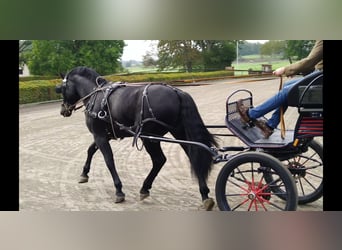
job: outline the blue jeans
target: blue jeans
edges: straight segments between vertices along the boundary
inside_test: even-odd
[[[270,119],[269,118],[266,124],[272,128],[276,128],[279,125],[280,121],[280,108],[282,105],[284,114],[288,107],[287,103],[288,95],[289,90],[300,80],[302,80],[302,78],[298,78],[296,79],[290,80],[285,83],[283,87],[277,94],[270,98],[260,105],[256,107],[252,108],[250,108],[248,113],[249,117],[253,120],[261,117],[273,110],[275,110],[272,115]],[[314,73],[315,71],[305,76],[306,77],[307,77]]]

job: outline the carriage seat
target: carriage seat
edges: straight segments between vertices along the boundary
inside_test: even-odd
[[[318,111],[323,111],[323,71],[318,71],[308,77],[305,77],[299,81],[296,85],[291,88],[288,94],[288,106],[298,107],[299,112],[310,109]]]
[[[298,108],[299,116],[295,127],[294,134],[294,139],[309,138],[319,136],[323,136],[323,71],[318,71],[308,77],[302,79],[294,86],[290,90],[288,94],[288,106],[293,106]]]

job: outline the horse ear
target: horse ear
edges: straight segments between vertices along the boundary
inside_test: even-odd
[[[61,78],[64,79],[65,78],[65,74],[63,73],[59,73]]]

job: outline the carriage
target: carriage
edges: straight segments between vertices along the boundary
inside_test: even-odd
[[[226,107],[226,125],[231,132],[245,143],[246,147],[240,149],[246,153],[240,153],[229,159],[218,175],[216,183],[216,199],[220,210],[248,210],[255,209],[268,210],[265,205],[274,208],[283,203],[276,199],[286,201],[286,210],[296,209],[296,205],[309,203],[317,200],[323,196],[323,148],[320,142],[314,138],[323,136],[323,101],[322,97],[323,79],[323,72],[317,72],[308,78],[304,78],[293,87],[288,94],[288,105],[297,107],[298,117],[294,130],[287,130],[283,139],[279,129],[267,139],[264,138],[259,129],[242,124],[233,98],[241,92],[247,96],[242,100],[247,107],[253,107],[252,93],[247,90],[237,90],[227,98]],[[225,147],[224,150],[232,150],[232,147]]]
[[[144,199],[149,196],[152,184],[166,160],[160,146],[160,142],[179,143],[189,158],[191,169],[198,179],[199,188],[205,210],[211,210],[216,202],[208,196],[209,190],[206,183],[212,164],[225,162],[217,177],[215,187],[215,196],[218,207],[221,211],[271,211],[276,210],[285,211],[296,210],[298,204],[304,204],[315,201],[323,196],[323,147],[315,138],[323,136],[323,103],[322,98],[323,72],[318,72],[309,78],[303,78],[289,93],[288,105],[298,108],[298,119],[294,130],[286,130],[286,136],[282,139],[280,130],[276,130],[269,139],[264,139],[262,133],[256,128],[242,123],[236,105],[237,99],[242,99],[245,106],[253,107],[253,95],[248,89],[240,89],[227,96],[225,125],[205,125],[200,117],[195,103],[187,93],[166,84],[145,84],[133,86],[128,84],[107,82],[94,71],[85,67],[78,67],[63,77],[63,83],[56,87],[56,92],[63,94],[62,116],[70,116],[78,105],[85,106],[86,123],[90,132],[94,135],[94,142],[89,146],[87,159],[79,182],[87,182],[92,157],[99,148],[102,153],[107,166],[111,173],[116,191],[116,203],[124,202],[125,198],[121,181],[116,171],[113,155],[108,140],[133,136],[133,145],[138,146],[137,141],[141,139],[146,150],[150,154],[153,165],[140,190],[140,198]],[[234,136],[241,140],[246,146],[219,146],[210,130],[217,128],[228,128],[229,133],[223,136]],[[174,138],[163,136],[170,131]]]

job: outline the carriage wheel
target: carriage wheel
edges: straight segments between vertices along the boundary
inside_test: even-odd
[[[226,163],[220,171],[216,181],[215,192],[218,206],[221,211],[274,211],[278,210],[283,211],[292,210],[296,210],[298,199],[297,190],[292,176],[288,169],[283,167],[282,163],[274,157],[265,153],[259,152],[244,152],[235,156]],[[281,189],[283,197],[287,199],[282,199],[273,191]],[[273,177],[272,182],[266,182],[265,175]]]
[[[286,160],[282,161],[283,165],[287,167],[291,173],[295,181],[297,187],[298,193],[298,204],[304,204],[312,202],[317,200],[323,196],[323,146],[316,141],[312,140],[308,144],[308,150],[302,154],[298,155]],[[267,177],[267,175],[265,180],[272,181],[272,176]],[[282,194],[278,196],[284,200],[285,198]],[[281,193],[283,190],[279,189],[277,193]]]

